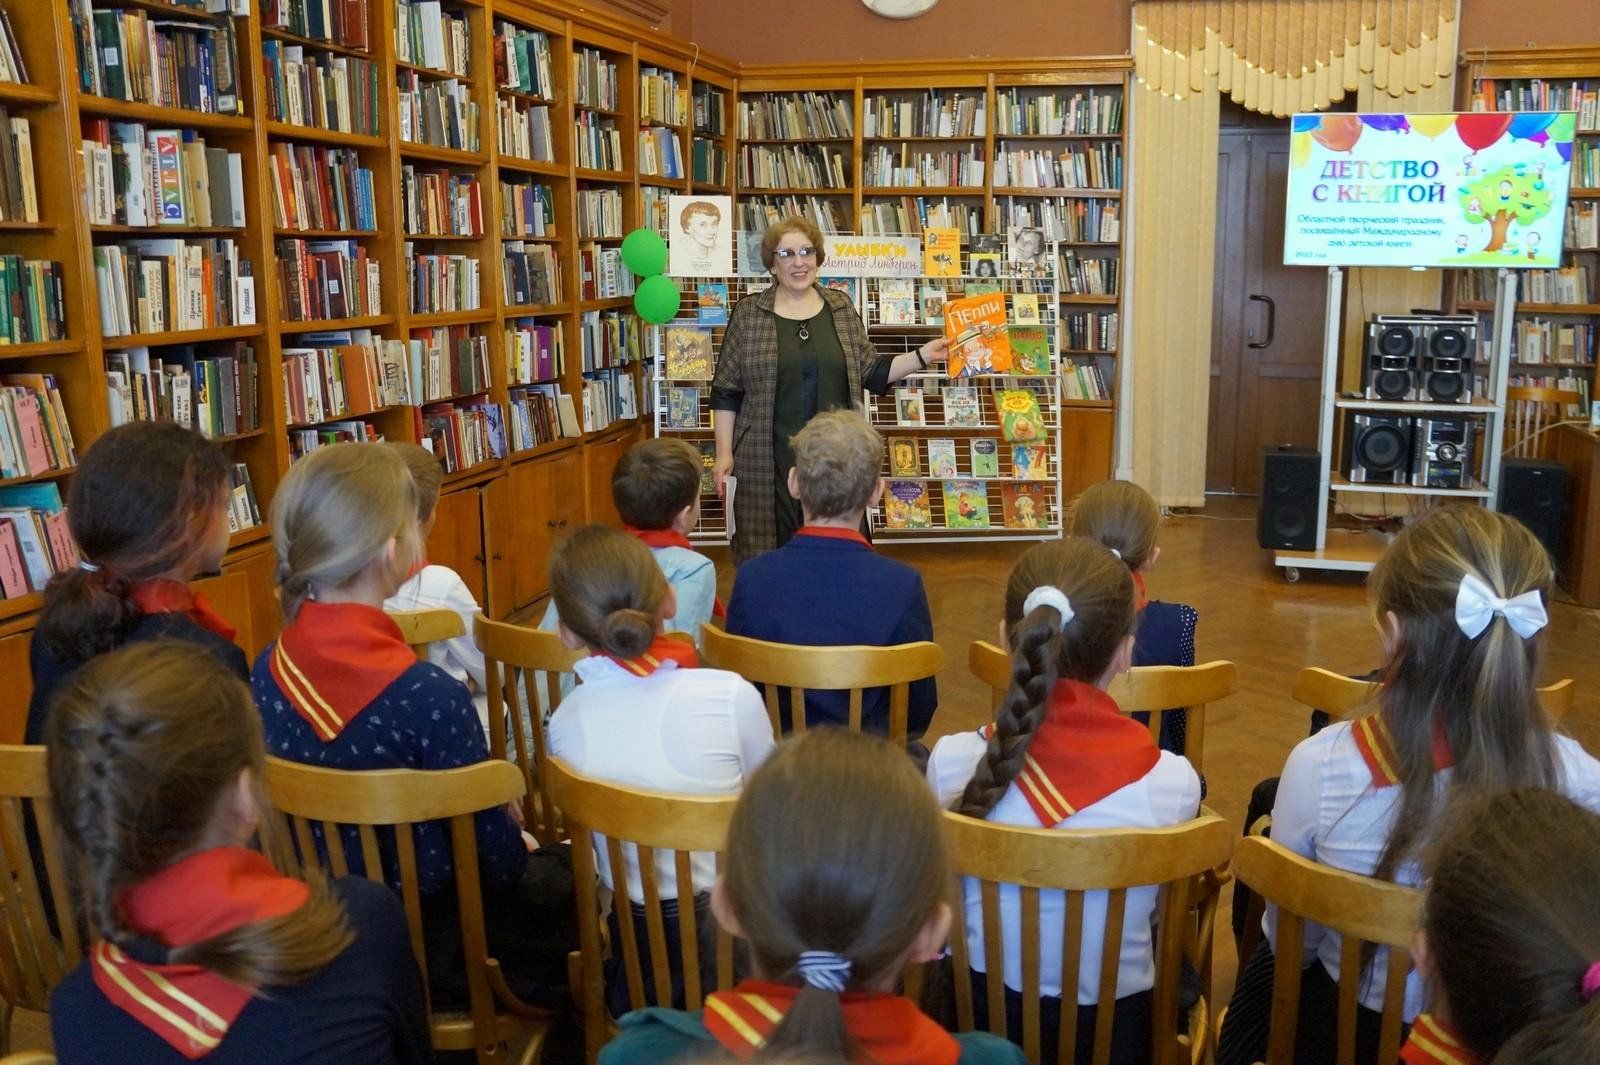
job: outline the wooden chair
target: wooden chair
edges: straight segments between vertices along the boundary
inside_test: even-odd
[[[8,1055],[0,1059],[0,1065],[55,1065],[57,1059],[51,1054],[40,1051],[27,1051]]]
[[[544,772],[548,756],[544,719],[556,711],[561,699],[561,677],[573,675],[574,665],[584,654],[565,647],[556,634],[514,624],[493,621],[480,614],[474,621],[474,641],[484,657],[490,731],[489,746],[493,758],[512,758],[522,774],[525,788],[523,799],[525,823],[542,845],[567,838]]]
[[[1388,948],[1378,1061],[1395,1062],[1401,1042],[1402,1017],[1412,935],[1419,919],[1423,893],[1419,890],[1348,873],[1304,858],[1265,838],[1251,836],[1241,840],[1235,851],[1233,870],[1239,881],[1279,908],[1275,954],[1280,959],[1301,959],[1305,922],[1312,922],[1338,931],[1342,937],[1338,1007],[1338,1061],[1354,1061],[1358,996],[1363,981],[1353,977],[1362,971],[1363,942]],[[1302,975],[1300,964],[1278,964],[1274,968],[1273,1001],[1266,1065],[1291,1065],[1294,1058]]]
[[[349,874],[340,825],[357,827],[366,878],[383,883],[382,852],[389,848],[395,856],[412,948],[427,987],[422,905],[412,825],[441,819],[449,823],[470,1010],[429,1012],[434,1049],[442,1051],[474,1051],[480,1065],[508,1060],[503,1044],[529,1039],[519,1063],[536,1062],[555,1014],[523,1002],[512,992],[487,945],[474,819],[476,812],[504,806],[522,796],[523,780],[513,765],[500,759],[451,770],[337,771],[268,758],[266,777],[271,803],[280,816],[283,833],[268,833],[269,850],[281,868],[303,870],[318,864],[333,878]],[[317,850],[312,824],[319,825],[325,851]],[[379,827],[393,828],[392,841],[380,841]]]
[[[427,661],[429,644],[463,636],[466,630],[460,615],[452,610],[440,608],[402,611],[385,611],[400,628],[404,639],[410,645],[420,661]]]
[[[733,635],[712,626],[703,626],[701,657],[706,666],[733,671],[763,688],[766,704],[775,733],[781,733],[779,690],[788,690],[793,733],[805,732],[804,694],[808,690],[826,691],[839,690],[849,691],[849,729],[860,732],[864,690],[886,686],[889,690],[889,741],[902,747],[907,739],[910,683],[936,675],[944,659],[940,646],[927,641],[881,647],[869,646],[806,646],[774,643]]]
[[[1582,396],[1578,391],[1549,387],[1509,386],[1506,390],[1505,456],[1510,457],[1549,457],[1550,449],[1548,435],[1544,431],[1555,423],[1564,419],[1568,408],[1582,405]]]
[[[1001,925],[1000,884],[1019,886],[1023,1048],[1030,1062],[1040,1062],[1040,890],[1065,892],[1061,986],[1065,991],[1059,1036],[1060,1062],[1073,1062],[1077,1023],[1076,1003],[1086,891],[1108,893],[1094,1036],[1094,1064],[1105,1065],[1110,1056],[1127,889],[1159,884],[1151,1062],[1161,1065],[1200,1061],[1210,1044],[1208,1007],[1204,997],[1191,1012],[1186,1031],[1177,1027],[1179,974],[1185,956],[1200,974],[1204,994],[1209,994],[1212,934],[1220,889],[1233,841],[1232,829],[1219,817],[1203,807],[1198,818],[1172,828],[1062,831],[1000,825],[950,812],[944,816],[953,844],[958,883],[951,935],[958,1030],[972,1031],[976,1023],[960,877],[977,878],[981,895],[989,1030],[1004,1037],[1006,1029],[1003,975],[1006,970]]]
[[[715,852],[720,870],[728,825],[737,801],[737,795],[702,796],[656,793],[610,784],[579,774],[556,758],[548,764],[548,781],[575,841],[572,850],[579,908],[582,1004],[588,1059],[593,1062],[616,1028],[606,1006],[599,878],[594,846],[605,846],[613,874],[619,935],[610,947],[622,960],[631,1008],[647,1006],[646,979],[638,940],[627,899],[625,847],[635,849],[639,866],[650,963],[648,976],[656,1003],[669,1004],[673,996],[666,932],[655,861],[658,852],[671,851],[680,894],[692,883],[690,859],[693,852]],[[719,927],[716,932],[716,989],[702,988],[699,929],[693,903],[678,907],[685,1009],[701,1009],[706,992],[734,986],[732,937]],[[605,837],[590,845],[588,832]]]
[[[82,959],[85,937],[72,912],[72,894],[67,861],[60,847],[50,804],[44,747],[0,745],[0,935],[0,999],[0,1055],[10,1050],[10,1026],[14,1008],[47,1012],[51,991]],[[35,861],[36,854],[42,859],[50,906],[59,934],[52,933]],[[30,813],[38,828],[37,853],[29,847],[24,822]]]
[[[1305,667],[1297,673],[1291,686],[1291,698],[1306,706],[1326,712],[1335,720],[1346,720],[1357,716],[1374,706],[1379,684],[1340,674],[1318,667]],[[1560,722],[1570,712],[1576,697],[1575,681],[1567,678],[1538,689],[1539,701],[1553,722]]]

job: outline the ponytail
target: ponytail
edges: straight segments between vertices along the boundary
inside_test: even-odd
[[[1132,570],[1137,571],[1146,565],[1154,555],[1156,535],[1161,515],[1159,506],[1146,490],[1128,480],[1106,480],[1090,486],[1073,501],[1070,516],[1070,534],[1097,541],[1110,550]]]
[[[638,538],[605,526],[593,525],[578,530],[557,548],[550,563],[551,596],[562,624],[592,649],[625,660],[644,654],[656,636],[669,586],[650,550]]]

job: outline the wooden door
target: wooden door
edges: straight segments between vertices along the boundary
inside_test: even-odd
[[[427,556],[430,562],[449,567],[457,572],[481,605],[487,597],[481,489],[474,487],[443,494],[439,499],[436,522],[427,542]]]
[[[0,676],[7,678],[4,698],[0,700],[0,744],[21,744],[24,738],[28,705],[33,689],[30,664],[30,649],[32,634],[31,629],[0,638]]]
[[[1282,265],[1289,141],[1286,122],[1276,121],[1269,128],[1224,127],[1220,133],[1207,491],[1252,494],[1259,489],[1261,448],[1285,444],[1315,447],[1317,440],[1326,280],[1325,271]]]

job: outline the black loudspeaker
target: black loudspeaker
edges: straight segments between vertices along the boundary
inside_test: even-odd
[[[1354,483],[1409,483],[1411,477],[1413,422],[1411,415],[1375,414],[1352,414],[1346,427],[1344,442],[1344,466],[1348,479]]]
[[[1476,345],[1477,320],[1472,315],[1454,316],[1428,314],[1378,315],[1367,325],[1365,395],[1367,399],[1391,402],[1416,400],[1437,403],[1471,403],[1473,353]]]
[[[1316,548],[1316,520],[1322,463],[1320,453],[1312,449],[1283,446],[1275,449],[1264,449],[1258,515],[1258,543],[1261,548],[1310,551]]]
[[[1435,403],[1470,403],[1472,399],[1472,363],[1475,340],[1475,325],[1441,324],[1427,332],[1422,354],[1422,371],[1419,377],[1419,398]]]
[[[1559,463],[1543,459],[1505,458],[1502,464],[1496,509],[1519,520],[1530,529],[1550,553],[1553,567],[1561,557],[1562,524],[1565,500],[1566,469]]]
[[[1387,401],[1413,400],[1417,397],[1415,368],[1418,361],[1418,337],[1413,329],[1399,324],[1384,324],[1376,321],[1368,325],[1366,399]]]

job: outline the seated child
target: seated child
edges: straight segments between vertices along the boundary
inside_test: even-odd
[[[425,1005],[401,904],[387,889],[358,877],[306,881],[282,875],[251,843],[259,828],[269,834],[277,824],[264,802],[262,729],[245,683],[201,646],[175,641],[135,643],[97,658],[64,682],[46,728],[47,760],[52,802],[71,866],[82,871],[82,916],[98,941],[52,993],[50,1015],[54,1051],[62,1065],[177,1065],[200,1058],[217,1065],[419,1065],[433,1060]]]
[[[882,495],[883,438],[855,410],[836,410],[817,415],[792,439],[796,465],[788,472],[789,489],[800,501],[805,522],[786,545],[745,562],[738,570],[728,608],[727,632],[771,642],[811,646],[850,645],[885,646],[932,639],[932,621],[921,576],[913,566],[877,555],[861,530],[866,510]],[[849,724],[847,692],[809,690],[805,700],[806,724]],[[924,734],[937,706],[936,681],[930,677],[910,685],[908,732],[913,739]],[[888,732],[888,690],[881,688],[864,692],[861,724],[866,731]],[[786,692],[780,702],[787,728],[789,710]]]
[[[551,585],[561,638],[569,647],[590,652],[575,668],[581,682],[550,720],[550,753],[583,775],[651,791],[705,794],[734,794],[774,746],[771,722],[759,693],[737,673],[695,667],[694,647],[663,637],[663,618],[673,614],[673,592],[648,548],[626,533],[598,525],[579,530],[558,547],[551,568]],[[656,857],[656,878],[663,899],[677,899],[680,890],[687,890],[697,911],[696,928],[707,933],[706,944],[715,947],[708,893],[715,875],[714,854],[693,856],[693,885],[679,888],[671,852]],[[625,881],[642,950],[648,955],[648,935],[636,849],[627,844]],[[683,1004],[676,905],[670,906],[667,935],[676,1006]],[[614,1015],[629,1009],[625,977],[618,963],[608,974],[608,994]],[[599,875],[609,889],[617,883],[602,836],[595,845]],[[715,984],[714,952],[706,948],[700,958],[707,965],[702,986]],[[621,943],[613,910],[611,943]],[[647,980],[647,995],[654,1000],[654,983]]]
[[[1199,778],[1187,760],[1158,748],[1145,728],[1120,712],[1105,688],[1130,665],[1136,619],[1133,582],[1127,567],[1096,541],[1076,537],[1029,547],[1012,567],[1005,594],[1005,632],[1014,665],[1013,681],[992,727],[942,738],[933,749],[926,774],[941,802],[968,816],[1031,828],[1154,828],[1178,824],[1195,817],[1200,799]],[[1084,899],[1083,936],[1077,988],[1062,988],[1061,952],[1065,896],[1060,892],[1040,892],[1039,911],[1042,1060],[1056,1061],[1061,1009],[1079,1008],[1077,1060],[1091,1058],[1103,938],[1107,893],[1091,892]],[[1154,968],[1152,923],[1160,889],[1152,885],[1127,891],[1111,1061],[1124,1065],[1148,1061]],[[1002,932],[1005,937],[1007,1025],[1014,1039],[1021,1039],[1020,911],[1017,887],[1001,887]],[[977,1001],[986,1014],[985,982],[998,974],[985,973],[984,928],[978,884],[970,880],[964,887],[968,944]]]
[[[1021,1050],[987,1033],[950,1035],[894,990],[906,966],[938,957],[949,930],[950,858],[939,811],[909,760],[880,739],[836,729],[819,729],[784,743],[747,782],[729,827],[725,866],[712,891],[712,906],[721,925],[748,943],[757,978],[708,996],[705,1010],[691,1014],[654,1007],[626,1015],[618,1035],[600,1054],[601,1065],[710,1060],[719,1049],[736,1060],[768,1061],[818,1058],[930,1065],[1021,1065]]]
[[[251,678],[270,753],[289,760],[339,770],[455,768],[488,760],[488,747],[468,690],[436,665],[418,661],[382,608],[421,558],[416,486],[408,466],[392,448],[378,443],[341,443],[320,448],[293,463],[272,501],[272,526],[285,628],[256,661]],[[490,953],[499,959],[514,990],[525,998],[555,1007],[566,1003],[566,953],[576,946],[571,875],[564,848],[545,848],[530,855],[512,810],[501,808],[478,813],[476,831]],[[436,1009],[466,1001],[448,824],[438,822],[416,826],[418,878],[429,918],[429,973]],[[363,867],[358,836],[345,831],[352,874]],[[386,879],[397,884],[395,859],[385,853]]]

